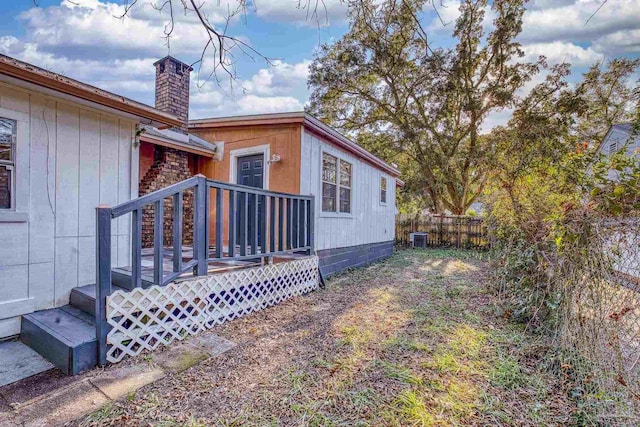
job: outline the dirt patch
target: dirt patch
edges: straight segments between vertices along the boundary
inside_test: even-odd
[[[326,288],[216,328],[215,333],[237,343],[235,348],[179,373],[172,374],[99,412],[73,423],[79,425],[295,426],[520,425],[563,425],[569,423],[574,410],[561,384],[544,369],[546,346],[544,342],[494,314],[493,296],[486,291],[485,280],[486,264],[472,252],[424,251],[401,251],[386,261],[333,278],[328,283]]]

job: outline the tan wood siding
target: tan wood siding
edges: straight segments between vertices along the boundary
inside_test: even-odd
[[[265,158],[265,167],[269,167],[269,190],[298,194],[300,190],[301,140],[302,126],[298,124],[292,125],[270,125],[248,126],[208,129],[190,129],[191,132],[210,142],[224,141],[224,155],[221,161],[200,157],[198,164],[198,172],[209,178],[225,182],[230,182],[231,158],[230,151],[269,144],[271,155],[277,154],[280,158],[279,162],[271,164]],[[225,215],[224,233],[226,245],[228,234],[227,215]],[[215,237],[215,221],[210,221],[210,235]],[[211,218],[215,218],[215,208],[213,205],[210,212]],[[225,195],[224,205],[228,207],[228,199]]]

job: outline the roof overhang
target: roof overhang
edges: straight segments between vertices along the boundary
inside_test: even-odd
[[[354,155],[379,169],[384,171],[396,178],[400,175],[400,171],[352,141],[334,129],[307,113],[303,112],[294,112],[290,113],[281,113],[213,118],[191,120],[189,123],[189,129],[204,129],[264,125],[295,124],[301,124],[309,131],[321,137],[336,146]]]
[[[167,139],[156,136],[143,135],[140,136],[140,141],[175,149],[182,151],[191,153],[206,157],[212,158],[215,156],[215,152],[206,151],[184,144],[178,142],[174,140]]]
[[[72,101],[101,110],[118,114],[158,127],[174,127],[181,126],[182,122],[175,116],[141,103],[58,74],[15,59],[4,55],[0,55],[0,80],[11,83],[15,85]]]

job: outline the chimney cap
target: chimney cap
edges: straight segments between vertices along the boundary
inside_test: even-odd
[[[154,66],[158,65],[157,64],[171,60],[179,64],[181,64],[185,67],[188,68],[189,71],[193,71],[193,67],[190,66],[190,65],[183,62],[170,55],[168,55],[153,63]]]

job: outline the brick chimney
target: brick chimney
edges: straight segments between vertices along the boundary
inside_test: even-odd
[[[182,126],[173,130],[188,134],[189,93],[190,73],[193,69],[188,65],[170,56],[167,56],[154,63],[156,70],[155,105],[157,109],[175,115],[183,122]],[[139,194],[143,195],[166,187],[191,177],[192,173],[189,167],[189,153],[182,151],[158,145],[153,145],[153,163],[139,182]],[[183,205],[183,244],[188,245],[192,244],[193,230],[193,194],[190,189],[184,192]],[[149,247],[153,245],[153,227],[154,215],[152,207],[143,208],[142,241],[143,247]],[[172,209],[173,199],[165,199],[163,229],[163,245],[169,247],[172,243],[173,217]]]
[[[189,96],[190,80],[190,74],[192,67],[170,56],[167,56],[153,63],[156,68],[155,101],[155,107],[162,111],[170,113],[178,117],[183,122],[183,126],[179,129],[186,134],[188,130]]]

